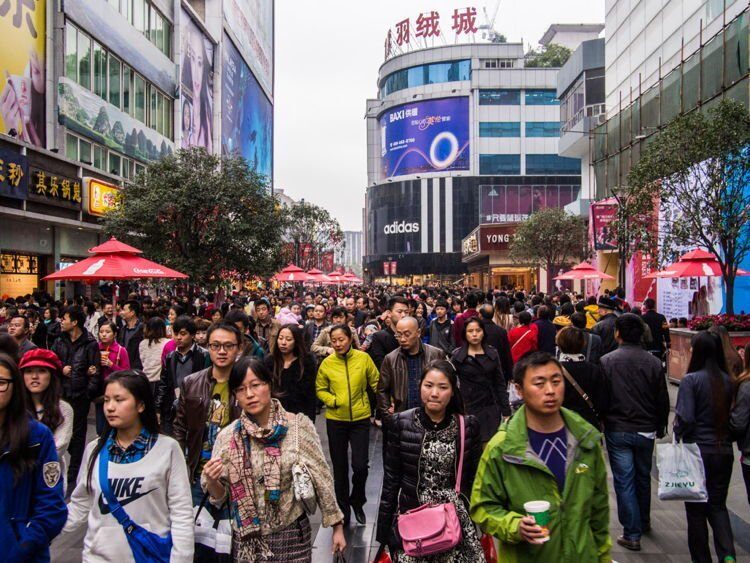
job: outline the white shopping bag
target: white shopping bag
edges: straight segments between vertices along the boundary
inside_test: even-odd
[[[194,531],[194,539],[195,543],[205,546],[217,554],[231,554],[231,549],[232,533],[230,519],[215,521],[208,510],[201,510],[200,507],[193,507],[196,513]]]
[[[697,444],[676,442],[674,436],[672,443],[656,444],[659,483],[658,488],[658,499],[663,500],[673,500],[691,502],[704,502],[708,499],[705,480],[705,472],[700,451]]]

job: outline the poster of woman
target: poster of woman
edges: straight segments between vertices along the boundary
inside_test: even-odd
[[[46,122],[45,111],[45,0],[39,0],[28,5],[24,2],[25,14],[22,14],[20,5],[17,10],[0,9],[0,131],[9,134],[29,143],[44,147]],[[0,2],[0,8],[5,3]]]
[[[212,139],[213,89],[213,65],[214,45],[201,31],[185,10],[182,11],[183,31],[181,39],[182,68],[181,75],[181,113],[182,147],[199,146],[204,147],[209,153],[213,152]]]

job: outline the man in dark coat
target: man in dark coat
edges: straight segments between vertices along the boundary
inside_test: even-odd
[[[494,313],[494,309],[492,305],[487,303],[483,305],[479,312],[482,318],[485,335],[485,342],[495,348],[498,352],[507,385],[512,376],[512,369],[513,365],[507,331],[493,322]]]
[[[555,338],[557,331],[555,324],[551,320],[553,315],[552,311],[546,305],[540,305],[537,311],[537,319],[533,324],[537,327],[538,333],[537,338],[539,351],[543,351],[553,356],[555,355],[556,349]]]
[[[368,352],[374,362],[379,370],[386,355],[399,347],[398,342],[395,337],[395,327],[398,322],[408,314],[409,309],[408,302],[404,297],[397,296],[389,299],[388,306],[389,323],[386,328],[377,332],[373,336]]]
[[[615,337],[615,322],[617,318],[616,314],[617,304],[612,298],[601,296],[598,301],[600,320],[596,323],[592,329],[592,333],[598,335],[602,341],[601,355],[603,356],[615,350],[618,346]]]
[[[125,302],[122,309],[123,326],[119,330],[117,336],[117,340],[120,345],[126,348],[132,369],[142,369],[142,365],[139,348],[140,343],[143,339],[143,325],[140,320],[141,306],[139,302],[135,300],[130,300]]]

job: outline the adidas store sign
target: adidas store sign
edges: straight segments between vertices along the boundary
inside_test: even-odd
[[[395,234],[412,233],[418,233],[420,228],[419,222],[414,222],[412,223],[404,221],[399,222],[395,221],[388,225],[384,226],[383,232],[387,235]]]

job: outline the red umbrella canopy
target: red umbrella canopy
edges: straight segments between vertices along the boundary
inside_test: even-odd
[[[136,254],[142,254],[142,251],[119,241],[113,236],[107,242],[89,249],[88,253],[95,254],[129,253]]]
[[[307,271],[308,279],[307,281],[317,282],[321,283],[325,283],[330,282],[330,278],[324,274],[321,270],[314,268]]]
[[[281,282],[301,282],[306,281],[310,278],[303,269],[293,264],[290,264],[274,276],[274,280]]]
[[[363,280],[359,278],[352,272],[346,272],[341,278],[351,283],[361,283],[364,281]]]
[[[98,254],[82,260],[62,270],[46,276],[43,280],[68,280],[89,282],[146,278],[177,278],[184,279],[189,277],[175,270],[166,267],[131,253],[116,253],[114,254]]]
[[[573,267],[570,271],[569,271],[554,278],[556,280],[591,280],[596,279],[613,280],[614,277],[598,270],[587,262],[583,262]]]
[[[720,264],[713,254],[702,249],[698,248],[683,255],[679,261],[672,264],[661,271],[653,272],[644,277],[648,278],[672,278],[695,277],[710,277],[723,275]],[[750,275],[750,273],[738,268],[736,276],[745,276]]]

